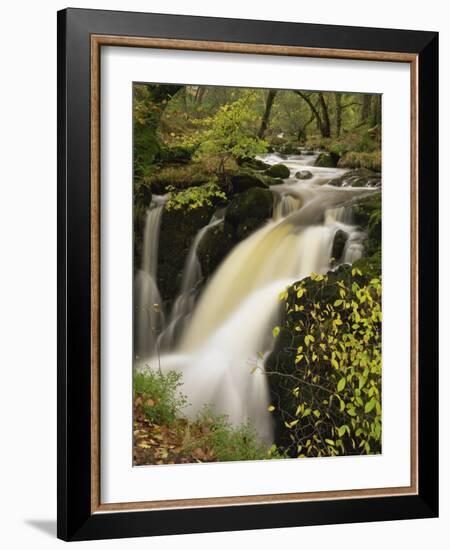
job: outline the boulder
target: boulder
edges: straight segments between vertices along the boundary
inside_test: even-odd
[[[285,165],[281,163],[280,163],[272,165],[269,169],[266,170],[265,174],[272,177],[276,178],[280,178],[284,179],[289,178],[290,174],[290,172],[289,168]]]
[[[243,158],[238,161],[238,164],[244,168],[247,168],[252,170],[261,171],[267,170],[270,166],[271,165],[259,159],[253,158]]]
[[[210,229],[202,239],[198,247],[197,253],[201,266],[203,277],[209,277],[223,261],[234,245],[234,228],[228,223],[224,223]]]
[[[273,206],[273,195],[269,190],[256,187],[234,196],[225,214],[225,222],[232,226],[234,242],[238,242],[245,238],[256,229],[260,227],[265,221],[271,217]]]
[[[332,256],[336,262],[340,260],[342,256],[348,237],[347,233],[340,229],[338,229],[335,234],[333,241],[331,257]]]
[[[161,295],[168,309],[180,290],[183,270],[188,252],[197,232],[209,222],[216,207],[203,205],[197,208],[165,209],[162,214],[158,254],[158,285]]]
[[[355,222],[358,225],[367,232],[367,238],[364,243],[364,254],[367,258],[381,251],[382,216],[381,209],[381,193],[377,193],[362,200],[357,204],[353,206],[353,214]]]
[[[310,171],[306,170],[300,170],[302,171],[298,171],[295,175],[295,178],[301,180],[311,179],[313,176],[313,175]]]
[[[250,171],[242,171],[231,175],[231,187],[233,193],[241,193],[249,189],[254,188],[260,188],[267,189],[268,185],[264,180],[263,175],[256,174]]]
[[[315,166],[320,167],[333,168],[337,167],[337,166],[339,160],[339,156],[335,153],[331,152],[324,152],[319,154],[315,162]]]

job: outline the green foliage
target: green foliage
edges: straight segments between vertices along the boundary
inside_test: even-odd
[[[166,210],[193,210],[205,206],[213,206],[227,199],[227,195],[223,192],[216,182],[209,182],[203,185],[195,187],[190,187],[180,191],[178,191],[172,186],[168,186],[169,196],[166,205]]]
[[[268,374],[272,377],[282,376],[285,391],[279,394],[279,400],[274,411],[283,422],[285,446],[291,456],[307,457],[381,453],[381,282],[379,278],[368,279],[356,268],[352,268],[351,276],[313,275],[293,285],[281,295],[285,316],[285,323],[282,331],[274,330],[275,338],[282,338],[282,333],[291,335],[289,345],[294,352],[290,372],[279,372],[276,367]]]
[[[161,141],[159,135],[159,124],[161,115],[165,108],[169,99],[182,87],[178,85],[163,85],[135,84],[133,88],[133,133],[134,173],[135,177],[139,178],[147,176],[151,173],[153,164],[159,153],[161,148]]]
[[[343,156],[340,160],[338,164],[339,167],[352,168],[367,168],[367,169],[380,172],[381,170],[381,151],[379,150],[370,153],[364,152],[350,151]]]
[[[182,381],[182,374],[172,371],[165,374],[151,369],[134,374],[134,392],[135,420],[139,419],[141,410],[152,426],[150,431],[147,426],[135,433],[139,438],[138,448],[157,450],[158,463],[163,463],[171,453],[183,462],[190,461],[226,461],[276,459],[285,457],[273,444],[269,449],[260,441],[256,432],[250,424],[232,425],[226,415],[217,415],[207,405],[193,421],[183,417],[183,410],[187,405],[186,397],[181,393]],[[155,459],[154,454],[147,459],[151,462]]]
[[[281,458],[274,447],[268,451],[267,446],[261,443],[255,430],[248,424],[244,424],[237,426],[232,425],[229,421],[227,416],[214,414],[209,407],[206,407],[200,414],[196,422],[203,426],[203,436],[193,439],[186,448],[187,451],[196,447],[209,446],[213,451],[215,456],[218,461],[258,460],[270,458]]]
[[[175,419],[187,405],[186,397],[180,393],[180,389],[182,385],[181,379],[182,375],[174,371],[164,374],[159,371],[149,369],[141,372],[135,372],[133,381],[134,385],[134,392],[142,397],[144,413],[151,422],[158,424],[171,424]]]
[[[251,90],[246,92],[241,98],[231,103],[222,105],[214,116],[205,118],[200,122],[205,128],[200,137],[201,143],[196,154],[196,158],[211,157],[217,157],[219,161],[218,171],[223,172],[224,164],[228,158],[241,159],[251,157],[264,153],[267,149],[267,145],[265,141],[256,137],[256,125],[260,119],[251,104],[255,99],[255,92]]]

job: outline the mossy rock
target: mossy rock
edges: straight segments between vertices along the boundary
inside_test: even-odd
[[[255,173],[251,171],[242,171],[231,175],[230,179],[231,183],[232,193],[241,193],[246,191],[252,188],[259,188],[268,189],[268,184],[264,180],[263,176]]]
[[[176,164],[187,164],[191,161],[193,152],[193,148],[189,147],[179,146],[175,146],[171,147],[162,147],[159,152],[156,159],[158,162]]]
[[[338,163],[338,167],[347,168],[366,168],[374,171],[381,172],[382,163],[381,162],[381,151],[365,152],[349,151],[342,156]]]
[[[267,170],[270,166],[271,165],[259,159],[253,158],[242,158],[244,159],[239,159],[238,164],[244,168],[247,168],[252,170],[261,171]]]
[[[260,177],[264,182],[268,186],[279,185],[284,183],[284,180],[280,178],[276,178],[265,174],[261,174]]]
[[[235,232],[233,227],[228,223],[224,223],[210,229],[202,239],[199,244],[197,253],[201,266],[203,276],[207,278],[214,273],[214,272],[234,246],[234,236]]]
[[[193,209],[188,208],[164,210],[161,222],[158,256],[158,287],[164,302],[170,306],[180,290],[184,265],[190,247],[198,231],[208,223],[213,213],[215,208],[211,206],[203,206]]]
[[[285,155],[292,155],[299,154],[300,152],[299,144],[295,142],[287,142],[283,144],[278,148],[279,153],[281,153]]]
[[[340,187],[381,187],[381,175],[374,171],[364,168],[358,168],[347,172],[341,176],[328,182],[330,185]]]
[[[287,139],[282,137],[276,136],[274,136],[270,138],[270,146],[275,149],[277,149],[281,146],[287,142]]]
[[[289,178],[290,174],[290,172],[289,168],[285,165],[281,163],[279,163],[271,166],[265,173],[267,175],[275,178],[279,178],[284,179]]]
[[[233,229],[233,236],[236,243],[245,238],[256,229],[260,227],[264,222],[272,216],[273,202],[273,195],[269,190],[256,187],[234,196],[225,214],[225,222],[229,224]]]
[[[306,170],[300,170],[302,171],[298,171],[295,175],[295,178],[301,180],[311,179],[313,176],[313,175],[310,171]]]
[[[339,157],[336,153],[332,152],[324,152],[319,154],[316,160],[314,165],[318,167],[333,168],[337,167],[339,159]]]
[[[381,192],[362,200],[353,207],[353,214],[355,222],[358,225],[363,229],[367,231],[367,238],[364,243],[364,253],[365,257],[369,257],[381,250],[382,224],[381,197]]]

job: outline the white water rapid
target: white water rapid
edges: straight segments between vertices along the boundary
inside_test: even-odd
[[[183,373],[183,391],[190,404],[185,413],[194,416],[208,403],[216,413],[228,415],[231,422],[238,424],[250,422],[265,443],[270,444],[273,439],[272,419],[268,411],[269,391],[262,358],[273,346],[272,328],[277,324],[279,308],[279,294],[290,284],[312,273],[324,273],[339,263],[356,261],[361,255],[364,233],[353,224],[350,202],[375,190],[370,188],[334,187],[326,183],[342,175],[347,170],[313,167],[316,156],[291,156],[285,159],[271,153],[260,158],[271,164],[282,162],[290,168],[290,177],[270,188],[274,196],[273,218],[232,249],[203,288],[201,269],[197,256],[198,245],[208,230],[223,222],[223,212],[217,215],[196,235],[186,261],[181,291],[175,302],[167,326],[161,327],[158,343],[155,338],[154,317],[151,313],[152,305],[161,301],[156,286],[157,244],[163,204],[155,204],[148,213],[144,242],[143,266],[136,278],[136,353],[140,358],[136,368],[151,368],[160,363],[162,371],[177,370]],[[338,231],[343,231],[346,239],[341,258],[332,261],[333,242]],[[299,181],[294,175],[301,170],[308,170],[313,176]],[[159,362],[155,357],[161,351]]]

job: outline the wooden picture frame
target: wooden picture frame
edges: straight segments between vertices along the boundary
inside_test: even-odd
[[[58,537],[67,540],[77,540],[354,522],[433,517],[438,515],[438,379],[437,344],[438,292],[437,288],[438,112],[438,33],[428,32],[179,16],[77,9],[67,9],[58,13]],[[100,366],[100,108],[100,49],[108,45],[146,48],[263,54],[320,58],[354,59],[408,63],[411,68],[411,343],[411,487],[213,498],[206,499],[107,504],[100,503]]]

